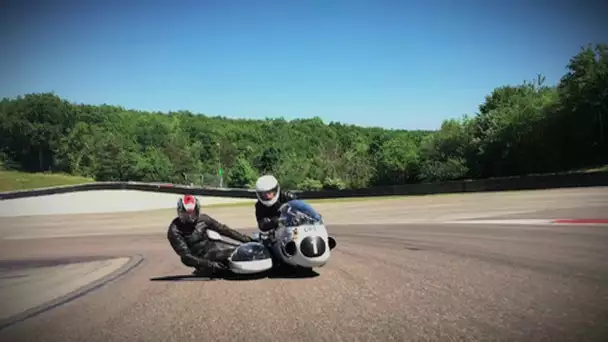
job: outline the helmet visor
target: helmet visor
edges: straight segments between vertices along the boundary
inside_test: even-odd
[[[180,211],[179,214],[179,218],[184,222],[194,222],[197,217],[196,211],[192,210],[193,211]]]
[[[268,201],[273,200],[276,195],[277,197],[278,187],[275,187],[275,188],[265,191],[258,191],[258,196],[264,201]]]

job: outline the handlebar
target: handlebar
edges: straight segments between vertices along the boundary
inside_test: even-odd
[[[259,231],[252,234],[252,238],[254,238],[255,240],[264,241],[262,240],[273,239],[274,237],[274,230],[273,230],[265,232]]]

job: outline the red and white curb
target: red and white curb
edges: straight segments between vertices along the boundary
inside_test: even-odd
[[[474,224],[519,225],[589,225],[608,225],[608,219],[505,219],[501,220],[462,220],[448,221],[443,223],[456,224]]]

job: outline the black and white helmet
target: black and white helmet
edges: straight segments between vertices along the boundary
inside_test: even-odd
[[[255,187],[257,197],[260,202],[264,205],[268,207],[272,206],[278,201],[280,194],[280,187],[278,181],[274,176],[270,175],[264,175],[257,180]]]

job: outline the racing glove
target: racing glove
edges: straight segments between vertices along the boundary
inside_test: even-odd
[[[276,228],[278,225],[278,217],[269,218],[267,217],[261,220],[260,229],[260,230],[265,232]]]
[[[245,236],[242,240],[241,242],[246,243],[250,242],[254,242],[257,241],[250,236],[245,235]]]
[[[211,268],[215,270],[223,270],[227,269],[226,265],[225,265],[222,263],[214,261],[212,261],[209,263]]]
[[[218,270],[225,270],[226,268],[226,266],[225,265],[221,263],[216,261],[202,260],[201,261],[198,266],[204,268],[215,271]]]

